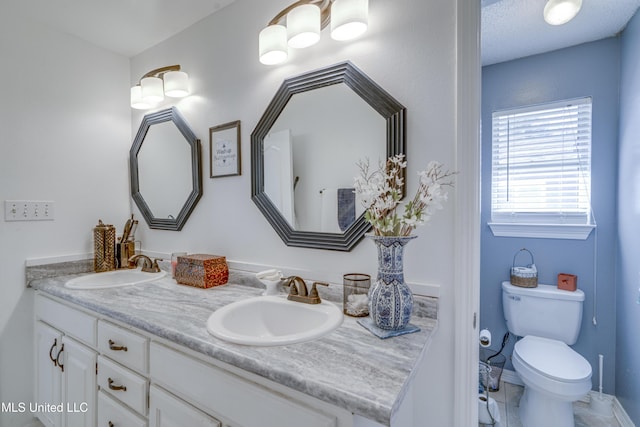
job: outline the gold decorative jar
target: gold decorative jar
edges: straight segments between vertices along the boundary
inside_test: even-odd
[[[115,270],[116,266],[115,252],[116,234],[116,230],[114,226],[110,224],[104,224],[101,219],[93,230],[94,242],[94,272],[101,272]]]

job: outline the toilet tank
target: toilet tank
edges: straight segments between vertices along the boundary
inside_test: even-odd
[[[582,290],[571,291],[559,290],[556,286],[540,285],[534,288],[515,287],[506,281],[502,283],[502,298],[504,315],[509,332],[521,337],[531,335],[558,340],[572,346],[577,340],[580,330],[585,296]]]

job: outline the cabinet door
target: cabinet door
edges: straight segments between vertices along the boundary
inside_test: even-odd
[[[149,423],[150,427],[182,427],[186,426],[195,427],[219,427],[222,425],[218,421],[183,401],[154,385],[150,389]]]
[[[62,380],[64,410],[67,427],[95,427],[97,388],[96,371],[97,353],[65,335],[63,338],[64,348],[63,382]]]
[[[57,330],[42,322],[37,321],[35,325],[35,345],[36,349],[35,374],[36,387],[35,394],[35,402],[38,404],[47,404],[56,405],[62,402],[61,393],[61,387],[62,371],[57,365],[56,360],[62,348],[62,334]],[[62,425],[62,418],[60,412],[55,412],[43,410],[35,412],[37,417],[46,427],[58,427]]]

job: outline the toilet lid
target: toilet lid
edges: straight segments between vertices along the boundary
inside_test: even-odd
[[[531,336],[526,336],[515,344],[514,351],[521,360],[534,370],[550,378],[566,382],[576,382],[584,380],[591,377],[592,371],[590,364],[580,355],[563,342],[546,338]]]

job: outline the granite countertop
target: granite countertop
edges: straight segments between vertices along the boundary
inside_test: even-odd
[[[237,274],[232,274],[228,285],[207,289],[200,289],[176,284],[174,280],[166,277],[154,282],[132,286],[98,290],[73,290],[62,286],[71,276],[65,276],[35,279],[29,284],[40,291],[60,298],[219,360],[385,425],[389,425],[402,400],[436,328],[437,299],[417,297],[411,323],[421,328],[421,332],[382,340],[376,337],[357,323],[355,318],[346,316],[342,325],[332,333],[314,341],[283,346],[261,347],[232,344],[213,337],[206,329],[206,321],[213,311],[227,304],[262,294],[262,289],[242,283]],[[335,299],[340,286],[335,286],[332,295]],[[320,291],[322,296],[331,299],[329,295]]]

